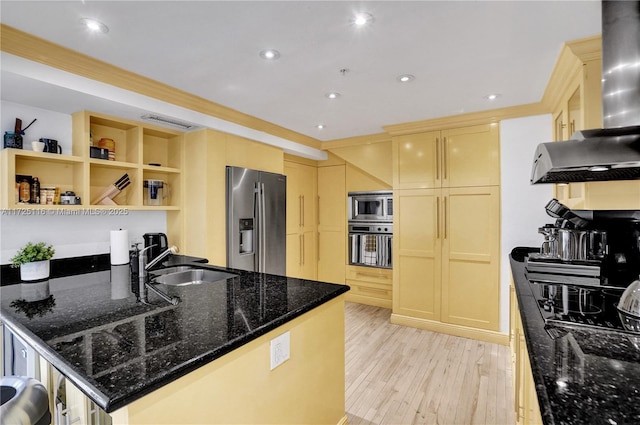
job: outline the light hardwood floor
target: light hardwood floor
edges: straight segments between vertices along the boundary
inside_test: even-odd
[[[465,424],[514,424],[512,376],[509,347],[402,326],[388,323],[391,310],[354,303],[346,303],[346,407],[349,425],[354,425]]]

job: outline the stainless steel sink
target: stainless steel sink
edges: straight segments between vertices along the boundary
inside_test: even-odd
[[[219,271],[200,268],[194,268],[190,266],[179,266],[153,271],[152,273],[154,276],[151,281],[153,283],[175,286],[184,286],[198,284],[210,283],[228,279],[238,276],[235,274]]]

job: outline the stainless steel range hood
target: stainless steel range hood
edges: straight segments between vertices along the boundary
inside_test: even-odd
[[[531,184],[640,179],[640,1],[602,1],[603,84],[603,117],[604,129],[586,130],[575,133],[569,141],[562,142],[542,143],[536,148],[531,178]]]

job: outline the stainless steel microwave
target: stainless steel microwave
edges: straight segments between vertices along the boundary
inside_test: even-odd
[[[348,217],[349,221],[359,221],[392,222],[393,218],[393,194],[389,191],[371,191],[367,192],[348,192]]]

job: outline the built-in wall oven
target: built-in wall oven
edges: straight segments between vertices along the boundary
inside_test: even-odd
[[[349,220],[349,264],[361,266],[384,268],[392,269],[393,213],[393,197],[392,192],[374,191],[376,192],[350,192],[348,200]]]

